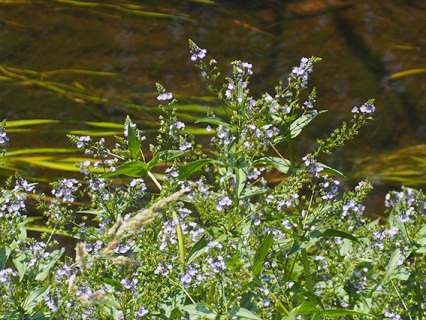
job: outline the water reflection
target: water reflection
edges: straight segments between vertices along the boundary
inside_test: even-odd
[[[68,120],[122,122],[129,112],[134,120],[156,121],[150,108],[155,107],[155,82],[161,82],[167,89],[189,99],[191,105],[200,101],[192,97],[205,97],[208,93],[189,59],[187,44],[189,37],[209,51],[209,56],[217,59],[225,75],[230,72],[229,62],[237,58],[254,64],[253,95],[273,90],[273,86],[286,75],[301,57],[314,55],[324,58],[316,67],[313,82],[319,94],[318,105],[330,110],[301,143],[310,148],[314,142],[309,137],[324,135],[350,116],[350,110],[370,98],[376,98],[377,113],[375,123],[364,130],[359,139],[327,162],[341,170],[363,171],[363,167],[352,161],[355,156],[361,158],[383,152],[396,152],[404,147],[422,144],[425,139],[425,106],[426,96],[424,73],[389,81],[388,77],[395,72],[426,66],[423,50],[426,46],[425,3],[416,1],[328,1],[324,0],[288,1],[269,0],[259,1],[144,1],[142,7],[139,2],[123,1],[107,1],[91,6],[76,5],[66,1],[12,1],[0,2],[0,60],[3,67],[42,72],[65,69],[98,71],[116,73],[117,77],[104,77],[91,74],[59,73],[42,80],[36,76],[31,78],[45,82],[59,83],[85,95],[78,98],[26,81],[10,82],[1,73],[0,116],[9,120],[38,118]],[[10,133],[13,150],[35,145],[54,147],[71,146],[63,135],[42,133],[29,137],[22,133]],[[158,16],[133,12],[131,10],[159,14]],[[92,101],[87,96],[99,98]],[[391,184],[380,180],[376,183]]]

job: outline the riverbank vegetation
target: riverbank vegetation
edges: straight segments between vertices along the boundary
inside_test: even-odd
[[[81,159],[76,166],[83,176],[80,180],[63,178],[51,184],[51,194],[38,194],[36,184],[27,181],[17,174],[9,179],[0,194],[0,301],[0,318],[5,319],[344,319],[424,319],[425,302],[426,202],[422,191],[406,187],[388,194],[385,200],[388,218],[385,223],[365,217],[365,201],[373,186],[368,180],[360,181],[353,190],[343,187],[344,174],[324,164],[334,151],[356,136],[361,128],[372,119],[376,108],[372,99],[352,109],[352,118],[322,138],[310,150],[299,150],[295,141],[326,111],[316,109],[316,89],[309,87],[310,76],[319,57],[302,58],[286,79],[258,98],[252,97],[250,91],[251,63],[234,60],[232,76],[223,78],[216,60],[207,58],[208,52],[190,41],[190,59],[194,62],[209,90],[224,107],[220,115],[209,110],[206,115],[187,125],[176,113],[176,100],[171,92],[157,83],[160,118],[156,140],[148,143],[143,132],[128,117],[125,121],[122,135],[117,135],[114,142],[88,135],[70,134],[69,139],[90,158]],[[41,240],[29,236],[27,226],[32,221],[27,216],[27,206],[35,206],[47,218]],[[77,240],[74,256],[65,255],[55,237],[59,234]],[[211,139],[201,141],[188,130],[197,124],[210,134]],[[13,143],[7,136],[7,124],[3,122],[0,132],[0,143],[4,148]],[[282,178],[271,185],[267,178],[274,174]]]

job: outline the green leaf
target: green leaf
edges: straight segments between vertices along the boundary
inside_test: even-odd
[[[214,160],[212,159],[200,159],[202,160],[197,160],[189,163],[179,168],[179,179],[181,180],[185,180],[192,174],[198,171],[208,164],[212,162]]]
[[[261,320],[261,318],[257,316],[247,309],[241,307],[233,310],[230,312],[233,316],[237,316],[239,320],[240,316],[242,318],[250,319]]]
[[[7,261],[9,257],[12,250],[11,249],[9,246],[3,246],[0,250],[0,270],[3,270],[5,267]]]
[[[300,315],[305,314],[312,314],[316,313],[320,311],[316,306],[316,305],[311,302],[305,301],[302,304],[296,308],[296,314]]]
[[[58,249],[51,252],[45,260],[43,264],[39,264],[42,271],[36,276],[35,280],[43,281],[49,274],[50,269],[54,266],[57,261],[59,260],[63,253],[63,251]]]
[[[260,194],[265,193],[271,190],[270,188],[266,187],[255,186],[253,187],[247,188],[243,190],[240,196],[241,201],[242,200],[245,200],[250,198],[256,195]]]
[[[172,310],[168,319],[169,320],[177,319],[181,319],[184,315],[180,310],[179,308],[176,308]]]
[[[28,313],[32,313],[34,308],[40,303],[49,292],[50,288],[50,286],[43,286],[31,292],[26,298],[22,305],[22,308]]]
[[[175,317],[175,315],[180,311],[175,309],[180,308],[183,304],[184,304],[186,296],[184,291],[182,290],[174,290],[164,295],[159,307],[160,311],[161,314],[163,319],[171,319],[172,315]]]
[[[151,161],[148,162],[148,170],[150,170],[154,167],[159,163],[162,162],[166,162],[170,160],[174,159],[188,152],[189,151],[171,150],[165,150],[156,154]]]
[[[104,178],[116,176],[121,174],[124,175],[132,177],[141,177],[146,175],[148,171],[148,166],[146,163],[140,161],[136,161],[132,162],[129,162],[121,165],[117,167],[115,171],[106,173],[100,176]]]
[[[245,164],[240,164],[234,169],[236,176],[236,194],[239,199],[240,197],[240,196],[243,191],[247,181],[248,169],[248,164],[244,163]]]
[[[220,118],[218,117],[204,117],[206,118],[201,118],[194,122],[196,123],[200,123],[200,122],[213,124],[217,125],[221,125],[226,128],[231,130],[235,130],[235,126],[232,125],[226,122]]]
[[[190,316],[194,316],[203,317],[209,319],[216,319],[217,314],[212,310],[211,311],[212,307],[206,304],[202,303],[197,303],[199,304],[194,304],[186,305],[182,307],[179,308],[182,310],[188,312]]]
[[[102,277],[100,280],[104,283],[116,289],[119,291],[123,289],[123,285],[118,281],[107,277]]]
[[[12,254],[12,260],[20,276],[20,280],[22,280],[27,271],[27,267],[29,262],[31,258],[29,254],[30,253],[26,253],[19,251],[14,251]]]
[[[100,210],[85,210],[75,211],[75,213],[79,213],[84,215],[86,214],[90,214],[100,216],[106,217],[110,215],[109,214],[106,210],[102,209]]]
[[[228,268],[233,271],[237,271],[240,270],[243,265],[243,263],[235,256],[233,256],[229,258],[224,259],[227,267]]]
[[[296,238],[290,251],[290,254],[301,250],[302,249],[308,249],[314,245],[318,240],[318,238],[325,237],[339,237],[349,239],[353,241],[360,242],[357,238],[350,234],[346,232],[338,230],[332,229],[328,229],[324,231],[319,230],[315,230],[310,233],[306,236],[302,238]]]
[[[349,179],[349,178],[339,171],[324,164],[319,162],[316,163],[324,169],[323,172],[331,174],[334,174],[339,176],[345,179]]]
[[[255,279],[260,273],[262,269],[263,263],[268,251],[272,245],[273,243],[273,234],[271,231],[266,237],[264,241],[261,245],[257,251],[255,255],[254,260],[252,271],[252,275]]]
[[[321,316],[328,317],[339,317],[349,315],[356,315],[369,317],[373,318],[377,318],[376,316],[366,313],[357,311],[341,309],[329,309],[331,310],[326,310],[319,312],[320,317]]]
[[[128,127],[128,145],[131,156],[134,160],[138,160],[141,154],[141,144],[139,139],[136,135],[133,126],[132,128],[129,122]]]
[[[263,157],[254,161],[253,165],[270,165],[274,166],[277,170],[283,173],[288,173],[291,168],[291,166],[290,161],[286,159],[282,159],[278,157]]]
[[[319,237],[339,237],[344,238],[357,242],[359,242],[358,238],[355,237],[351,234],[344,231],[342,231],[334,229],[327,229],[320,234]]]
[[[208,239],[204,236],[202,238],[198,240],[198,241],[191,249],[188,255],[187,262],[187,264],[189,264],[196,259],[196,258],[204,253],[204,250],[208,243],[209,243]]]
[[[327,111],[323,110],[318,112],[314,113],[313,112],[303,115],[294,121],[290,126],[290,134],[291,138],[294,138],[300,134],[304,127],[308,125],[311,121],[319,115]]]
[[[51,320],[52,318],[52,313],[50,312],[40,312],[31,316],[31,319],[34,320]]]
[[[388,280],[393,277],[396,273],[396,271],[398,264],[400,258],[403,258],[405,261],[405,258],[400,249],[398,248],[396,249],[395,249],[391,255],[386,267],[385,275],[383,281],[384,282]]]

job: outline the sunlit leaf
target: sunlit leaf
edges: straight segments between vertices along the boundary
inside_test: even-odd
[[[258,186],[254,186],[245,189],[241,192],[240,197],[241,200],[245,200],[250,198],[256,195],[260,194],[265,193],[271,190],[271,189],[267,187]]]
[[[148,165],[144,162],[139,161],[135,161],[135,162],[126,163],[117,167],[115,171],[106,173],[102,175],[103,178],[116,176],[119,175],[123,175],[133,177],[142,177],[146,175],[148,171]]]
[[[252,270],[252,274],[253,278],[256,278],[260,273],[262,269],[263,263],[268,251],[272,245],[273,243],[273,234],[271,231],[265,238],[265,239],[261,245],[258,249],[255,255]]]
[[[308,125],[311,121],[321,114],[326,112],[326,110],[322,110],[315,113],[311,112],[304,115],[295,120],[290,126],[290,134],[291,138],[294,138],[300,134],[304,127]]]
[[[43,261],[43,263],[41,266],[41,272],[37,274],[35,280],[41,281],[45,279],[49,274],[50,270],[60,258],[62,256],[63,252],[64,251],[57,249],[59,250],[55,250],[48,255]]]
[[[204,235],[200,240],[198,240],[196,244],[192,247],[189,253],[188,252],[187,264],[189,264],[193,261],[199,256],[203,254],[205,251],[205,249],[209,241]]]
[[[277,170],[283,173],[288,173],[291,167],[291,165],[290,161],[286,159],[282,159],[278,157],[263,157],[258,159],[253,162],[253,165],[270,165],[274,166]]]
[[[213,162],[213,159],[200,159],[202,160],[198,160],[189,163],[180,167],[179,170],[179,180],[183,180],[187,179],[190,175],[200,170],[207,165]]]
[[[138,137],[137,137],[133,128],[129,123],[128,125],[128,145],[131,156],[134,160],[138,160],[140,156],[141,152],[141,143]]]
[[[214,311],[213,308],[206,304],[202,303],[197,303],[199,304],[194,304],[186,305],[182,307],[179,308],[182,310],[188,312],[190,316],[194,316],[201,317],[209,319],[216,319],[217,315]]]
[[[316,163],[324,169],[323,172],[331,174],[334,174],[346,179],[348,179],[348,177],[344,175],[344,174],[339,171],[324,164],[319,162]]]
[[[233,130],[235,129],[235,127],[218,117],[206,117],[204,118],[200,118],[194,123],[208,123],[217,125],[221,125],[226,128]]]
[[[43,301],[45,296],[49,293],[50,287],[51,286],[43,286],[31,292],[26,298],[22,306],[23,309],[30,314],[32,313],[34,308],[41,302]]]
[[[326,310],[319,312],[319,315],[323,317],[330,317],[334,318],[335,317],[339,317],[343,316],[352,315],[356,316],[356,315],[374,318],[378,318],[374,315],[363,312],[356,311],[343,309],[329,309],[331,310]]]
[[[234,317],[238,317],[239,320],[241,318],[246,319],[250,319],[259,320],[263,319],[257,316],[249,310],[241,307],[242,308],[237,308],[233,310],[232,309],[232,314]]]

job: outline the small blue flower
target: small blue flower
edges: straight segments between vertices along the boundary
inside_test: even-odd
[[[174,97],[173,96],[172,93],[163,93],[159,95],[158,94],[157,100],[163,101],[170,100]]]

